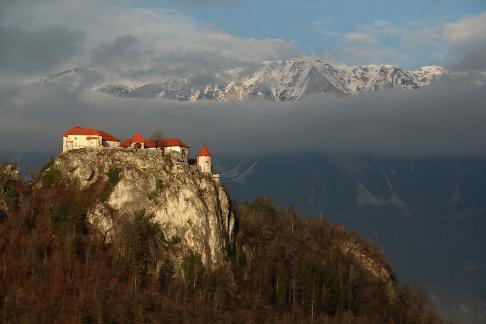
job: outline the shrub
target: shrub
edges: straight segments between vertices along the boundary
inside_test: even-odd
[[[53,166],[54,162],[54,157],[51,156],[51,157],[48,163],[47,163],[40,169],[39,174],[41,174],[52,166]]]
[[[155,190],[150,191],[147,195],[148,199],[151,200],[155,198],[157,194],[157,191]]]
[[[201,255],[198,253],[191,252],[188,256],[187,254],[183,259],[182,266],[184,277],[187,281],[193,281],[194,285],[196,284],[197,277],[198,277],[200,273],[204,271],[204,267],[202,262]]]
[[[43,184],[47,187],[51,187],[55,185],[60,184],[62,180],[62,174],[60,170],[54,166],[51,166],[41,173],[41,180]]]
[[[162,263],[159,269],[159,276],[158,281],[160,290],[163,290],[167,288],[175,273],[174,266],[170,260],[166,258]]]
[[[100,200],[103,202],[107,200],[111,194],[113,187],[107,183],[104,188],[100,195]]]
[[[146,217],[146,211],[145,209],[142,209],[135,211],[133,215],[136,223],[140,223],[145,221],[149,221],[151,217],[148,214]]]
[[[14,208],[17,206],[20,196],[20,195],[15,188],[8,184],[6,184],[3,190],[3,197],[9,208]]]
[[[109,181],[112,185],[113,187],[116,186],[121,179],[121,177],[120,173],[121,173],[120,169],[111,166],[107,174]]]
[[[164,233],[160,227],[160,226],[159,224],[160,233],[159,237],[161,242],[165,243],[169,243],[168,242],[166,238]]]
[[[121,172],[118,168],[110,166],[109,170],[107,174],[108,180],[105,185],[100,195],[100,200],[103,202],[107,200],[111,194],[114,188],[119,182],[121,179]]]
[[[148,199],[152,200],[153,199],[157,196],[158,192],[162,191],[163,187],[163,181],[161,179],[157,179],[156,182],[156,186],[155,190],[150,191],[147,195]]]
[[[76,215],[75,214],[74,223],[74,227],[76,232],[80,234],[86,234],[88,233],[88,229],[87,220],[88,215],[87,211],[82,211],[82,212]]]
[[[182,242],[182,238],[178,235],[173,235],[175,236],[172,236],[169,242],[169,245],[174,246],[172,245],[176,245]]]
[[[59,230],[64,224],[69,224],[74,228],[76,233],[83,234],[87,234],[87,212],[83,211],[79,213],[74,212],[65,208],[59,207],[51,210],[49,214],[49,220],[52,228],[55,232]]]
[[[71,218],[71,214],[66,209],[60,208],[56,208],[52,210],[51,211],[49,217],[50,222],[53,229],[55,231],[59,230],[60,227]]]
[[[163,190],[163,180],[161,179],[157,179],[156,182],[156,189],[154,190],[159,191]]]

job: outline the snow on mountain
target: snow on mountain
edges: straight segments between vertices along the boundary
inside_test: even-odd
[[[425,66],[412,71],[411,72],[414,77],[417,81],[420,87],[426,86],[432,81],[438,77],[446,72],[446,71],[443,67],[437,66]]]
[[[167,78],[155,81],[133,80],[101,81],[91,87],[95,90],[121,97],[159,97],[184,101],[209,100],[227,101],[232,100],[242,101],[253,98],[262,98],[274,101],[287,101],[300,100],[308,95],[324,95],[331,93],[342,95],[349,95],[386,88],[417,89],[427,85],[446,71],[443,67],[435,66],[427,66],[412,71],[408,71],[392,65],[374,65],[348,66],[333,64],[323,59],[311,59],[296,58],[287,60],[265,61],[251,68],[235,68],[211,75],[208,82],[202,83],[194,77],[176,78]]]

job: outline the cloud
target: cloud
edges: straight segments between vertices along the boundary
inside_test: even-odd
[[[7,73],[17,73],[21,74],[32,73],[39,73],[48,71],[54,67],[60,67],[70,59],[79,53],[83,44],[85,38],[83,33],[78,31],[73,31],[60,27],[56,27],[44,28],[37,31],[28,31],[15,27],[0,25],[0,44],[2,44],[0,51],[0,72]]]
[[[482,43],[486,42],[486,12],[479,15],[465,18],[459,21],[452,23],[446,23],[443,32],[444,37],[450,44],[455,45],[469,45],[472,43],[482,42]]]
[[[104,129],[122,138],[130,136],[139,129],[147,137],[155,130],[160,130],[167,136],[179,136],[195,150],[206,142],[215,153],[236,152],[243,154],[262,154],[276,152],[307,152],[368,153],[404,156],[462,155],[480,155],[486,153],[486,131],[484,127],[486,94],[484,90],[486,76],[480,74],[468,75],[450,80],[446,80],[424,89],[411,91],[387,90],[347,97],[326,96],[322,97],[312,97],[300,102],[278,103],[262,101],[253,101],[242,103],[199,102],[195,103],[165,101],[160,99],[136,98],[132,99],[118,98],[77,88],[68,84],[32,84],[23,88],[2,89],[0,94],[2,109],[0,113],[0,136],[10,140],[1,142],[0,150],[19,151],[43,150],[50,151],[59,149],[62,130],[77,124]]]
[[[482,47],[477,49],[471,50],[463,55],[463,56],[457,63],[452,66],[452,70],[457,71],[457,70],[462,71],[470,71],[468,72],[477,71],[486,71],[486,47]]]
[[[142,55],[139,46],[141,45],[139,39],[131,35],[125,35],[119,37],[115,39],[111,42],[107,44],[103,44],[93,52],[92,59],[92,63],[95,65],[102,65],[107,66],[111,64],[116,66],[119,62],[124,63],[131,60],[135,61],[139,60]]]
[[[383,37],[397,37],[396,35],[400,33],[400,28],[390,22],[383,20],[376,21],[371,24],[358,27],[354,32],[339,32],[332,30],[332,20],[324,18],[313,21],[313,27],[315,31],[331,39],[341,42],[331,50],[328,48],[325,52],[328,56],[330,52],[333,59],[337,59],[344,64],[361,64],[378,63],[376,64],[391,63],[397,64],[403,57],[391,46],[384,45]]]
[[[354,31],[343,33],[332,30],[332,21],[328,19],[319,19],[313,22],[314,29],[321,34],[341,43],[333,50],[338,52],[335,56],[340,57],[342,63],[352,64],[387,63],[404,66],[415,67],[426,64],[433,64],[437,61],[448,62],[452,64],[459,64],[463,56],[468,56],[470,63],[473,56],[486,46],[486,12],[476,16],[466,17],[453,22],[443,21],[433,25],[416,21],[412,21],[400,26],[385,20],[379,20],[366,25],[359,26]]]
[[[333,24],[333,20],[331,18],[327,17],[321,17],[317,19],[316,19],[312,22],[312,26],[314,31],[325,36],[332,37],[340,37],[344,34],[342,33],[331,30],[332,24]]]
[[[401,28],[392,23],[386,20],[378,20],[374,22],[369,26],[365,26],[361,28],[370,33],[378,35],[396,35],[401,33]]]
[[[359,43],[357,44],[353,44],[341,50],[341,53],[350,61],[355,62],[359,64],[382,64],[392,62],[397,62],[402,59],[401,55],[390,48],[382,45],[378,46],[373,45],[373,43]]]
[[[442,26],[430,26],[422,24],[415,23],[411,24],[409,28],[405,29],[399,33],[400,37],[400,42],[403,47],[408,49],[412,49],[416,50],[422,48],[431,48],[440,49],[444,45],[444,41],[441,32]]]
[[[285,4],[288,5],[290,7],[298,9],[321,9],[326,6],[324,5],[326,4],[318,4],[314,2],[298,1],[290,1]]]
[[[66,30],[67,25],[73,35],[84,35],[83,43],[79,42],[79,37],[70,37],[65,33],[49,33],[52,37],[45,42],[49,52],[40,47],[38,60],[33,60],[31,70],[33,74],[48,69],[54,72],[64,68],[64,63],[71,63],[71,67],[97,65],[123,78],[138,77],[149,77],[170,71],[174,73],[202,73],[207,70],[264,60],[293,56],[297,54],[294,42],[278,39],[263,39],[239,37],[194,20],[177,11],[171,10],[142,8],[134,6],[133,1],[123,0],[112,0],[104,1],[86,0],[82,1],[56,0],[33,1],[23,0],[17,4],[9,3],[6,10],[0,12],[0,17],[9,30],[15,30],[18,35],[22,33],[33,36],[26,40],[26,44],[35,44],[35,36],[38,30],[61,31]],[[10,49],[9,57],[16,57],[18,53],[22,54],[23,46]],[[63,56],[56,57],[56,52],[75,55],[67,62]],[[179,58],[180,71],[174,68],[175,58]],[[44,60],[53,60],[46,65]],[[75,48],[76,43],[83,47]],[[188,71],[192,67],[196,71]],[[55,57],[49,57],[52,52]],[[55,64],[56,58],[59,66]]]
[[[247,0],[182,0],[183,2],[195,5],[205,5],[209,4],[226,5],[232,5],[242,3],[243,3]]]
[[[445,24],[442,33],[443,37],[449,44],[451,48],[451,53],[455,55],[452,68],[454,69],[474,71],[475,70],[486,71],[486,12],[479,15],[465,18],[456,22]]]
[[[378,41],[376,37],[370,34],[361,32],[356,32],[354,33],[350,33],[346,34],[343,38],[344,42],[349,43],[359,43],[376,44]]]

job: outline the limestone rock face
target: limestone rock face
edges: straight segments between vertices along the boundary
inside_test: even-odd
[[[373,256],[368,254],[360,245],[357,241],[349,240],[344,242],[341,248],[344,254],[348,254],[357,260],[358,260],[362,267],[372,276],[384,282],[390,282],[392,279],[392,275],[391,270],[386,267],[378,261]]]
[[[211,267],[216,267],[224,262],[228,246],[234,241],[234,233],[235,217],[230,208],[230,201],[222,185],[217,183],[208,175],[185,163],[181,163],[157,151],[112,148],[96,149],[85,148],[62,153],[55,159],[53,164],[65,176],[80,183],[81,188],[89,188],[96,183],[109,181],[109,173],[115,173],[119,176],[108,196],[98,201],[95,208],[89,212],[89,222],[109,235],[116,221],[116,217],[127,217],[142,209],[155,215],[154,221],[160,225],[166,239],[180,241],[181,250],[200,254],[205,265]]]

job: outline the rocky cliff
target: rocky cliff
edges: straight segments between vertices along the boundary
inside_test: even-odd
[[[98,198],[94,208],[89,210],[88,217],[91,224],[106,233],[108,238],[113,235],[116,222],[122,217],[131,217],[137,212],[142,210],[154,215],[154,221],[160,225],[165,239],[174,243],[185,253],[198,253],[206,266],[213,267],[224,264],[227,248],[233,243],[235,218],[230,208],[230,201],[222,185],[214,181],[210,176],[187,164],[179,162],[167,156],[163,156],[159,151],[120,149],[80,149],[63,153],[56,157],[49,168],[58,170],[62,176],[79,183],[80,189],[95,188],[101,184],[104,188]]]

